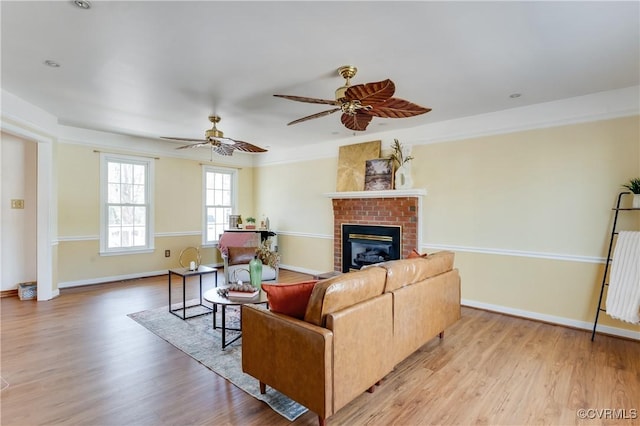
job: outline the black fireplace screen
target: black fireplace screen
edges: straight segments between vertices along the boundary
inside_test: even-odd
[[[396,226],[342,224],[342,272],[347,272],[361,269],[363,266],[391,260],[400,259],[401,247],[401,226]]]

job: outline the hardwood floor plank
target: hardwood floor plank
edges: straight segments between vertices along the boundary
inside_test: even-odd
[[[10,297],[1,299],[1,345],[0,374],[10,385],[0,393],[0,422],[3,426],[46,425],[286,425],[291,424],[269,408],[127,317],[131,313],[167,305],[167,276],[150,278],[61,290],[61,296],[48,302],[23,301]],[[591,343],[590,333],[464,307],[462,319],[446,331],[444,339],[435,338],[398,365],[372,393],[364,393],[329,419],[328,425],[460,425],[569,424],[640,425],[640,342],[601,335]],[[629,416],[635,408],[637,417],[622,420],[611,418],[580,419],[576,412],[582,408],[595,410],[624,409]],[[309,275],[282,270],[280,276],[283,283],[309,279]],[[298,425],[317,425],[316,414],[308,412],[292,423]],[[187,298],[196,297],[196,285],[190,285]],[[213,288],[213,279],[206,279],[204,289]],[[181,291],[173,287],[173,296],[181,298]]]

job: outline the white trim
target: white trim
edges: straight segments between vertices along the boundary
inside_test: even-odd
[[[25,122],[16,118],[12,118],[17,123],[10,123],[6,121],[7,114],[3,110],[1,125],[2,131],[37,143],[37,161],[36,231],[36,257],[37,301],[45,301],[53,298],[53,237],[57,224],[57,199],[54,195],[53,154],[53,146],[54,139],[35,132],[26,127],[34,128],[34,124]],[[6,97],[4,89],[2,90],[3,102]],[[44,119],[50,116],[43,114]]]
[[[58,284],[58,288],[67,288],[90,285],[101,284],[120,281],[163,275],[168,274],[168,269],[154,271],[137,273],[114,276],[100,277],[73,281],[61,282]]]
[[[292,265],[280,264],[279,267],[281,269],[291,270],[291,271],[312,275],[318,275],[322,273],[326,273],[327,271],[326,270],[322,271],[294,266]]]
[[[45,301],[53,298],[53,256],[52,243],[55,223],[57,198],[53,196],[54,192],[53,183],[53,144],[51,140],[45,142],[41,141],[37,145],[37,227],[37,246],[36,250],[37,262],[37,301]]]
[[[510,256],[547,259],[554,260],[589,263],[595,263],[599,264],[607,262],[605,258],[601,257],[577,255],[539,252],[491,248],[437,244],[420,245],[421,249],[432,250],[447,250],[460,252],[464,252]]]
[[[99,255],[107,257],[110,256],[122,256],[144,254],[154,253],[156,249],[152,248],[145,248],[143,249],[128,249],[120,251],[116,251],[112,250],[107,252],[99,252]]]
[[[65,242],[88,241],[92,241],[100,239],[99,235],[81,235],[79,236],[59,236],[57,239],[58,242]],[[183,232],[159,232],[154,234],[154,238],[171,237],[196,236],[199,236],[203,233],[200,231],[185,231]]]
[[[465,306],[501,313],[524,318],[539,321],[591,331],[593,330],[593,322],[580,321],[567,318],[544,314],[496,305],[465,299],[461,299],[461,304]],[[640,341],[640,332],[634,332],[630,330],[607,326],[598,325],[596,330],[599,332]]]
[[[329,235],[330,234],[316,234],[299,232],[291,231],[278,231],[277,234],[278,236],[282,235],[289,236],[305,238],[331,239],[335,238],[334,237],[333,234]]]
[[[348,199],[371,198],[388,198],[411,197],[418,197],[420,198],[427,195],[426,189],[417,189],[393,190],[371,191],[360,191],[338,192],[327,193],[323,196],[334,199]]]
[[[91,241],[98,240],[98,242],[100,238],[99,235],[88,235],[84,236],[59,236],[57,239],[58,242],[66,242],[85,241]]]
[[[165,237],[172,237],[193,236],[198,236],[202,235],[202,231],[185,231],[183,232],[168,232],[156,233],[155,236],[156,238]]]

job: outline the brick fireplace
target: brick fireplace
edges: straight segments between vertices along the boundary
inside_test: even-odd
[[[401,226],[401,258],[406,258],[414,248],[418,249],[420,245],[421,226],[420,219],[420,209],[422,205],[422,197],[427,194],[425,190],[414,189],[408,190],[339,192],[326,195],[332,199],[334,218],[334,271],[343,271],[343,259],[342,232],[343,224]]]

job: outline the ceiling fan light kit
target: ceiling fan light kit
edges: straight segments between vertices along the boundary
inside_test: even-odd
[[[290,125],[332,114],[338,111],[342,111],[341,122],[347,129],[358,131],[365,131],[373,117],[388,118],[405,118],[427,113],[430,109],[399,98],[394,98],[395,84],[389,79],[378,82],[373,82],[351,86],[351,79],[357,74],[357,67],[349,65],[338,68],[338,74],[345,79],[345,85],[338,88],[335,92],[335,100],[330,100],[288,95],[274,95],[274,96],[300,102],[333,105],[335,108],[307,116],[288,123]]]

